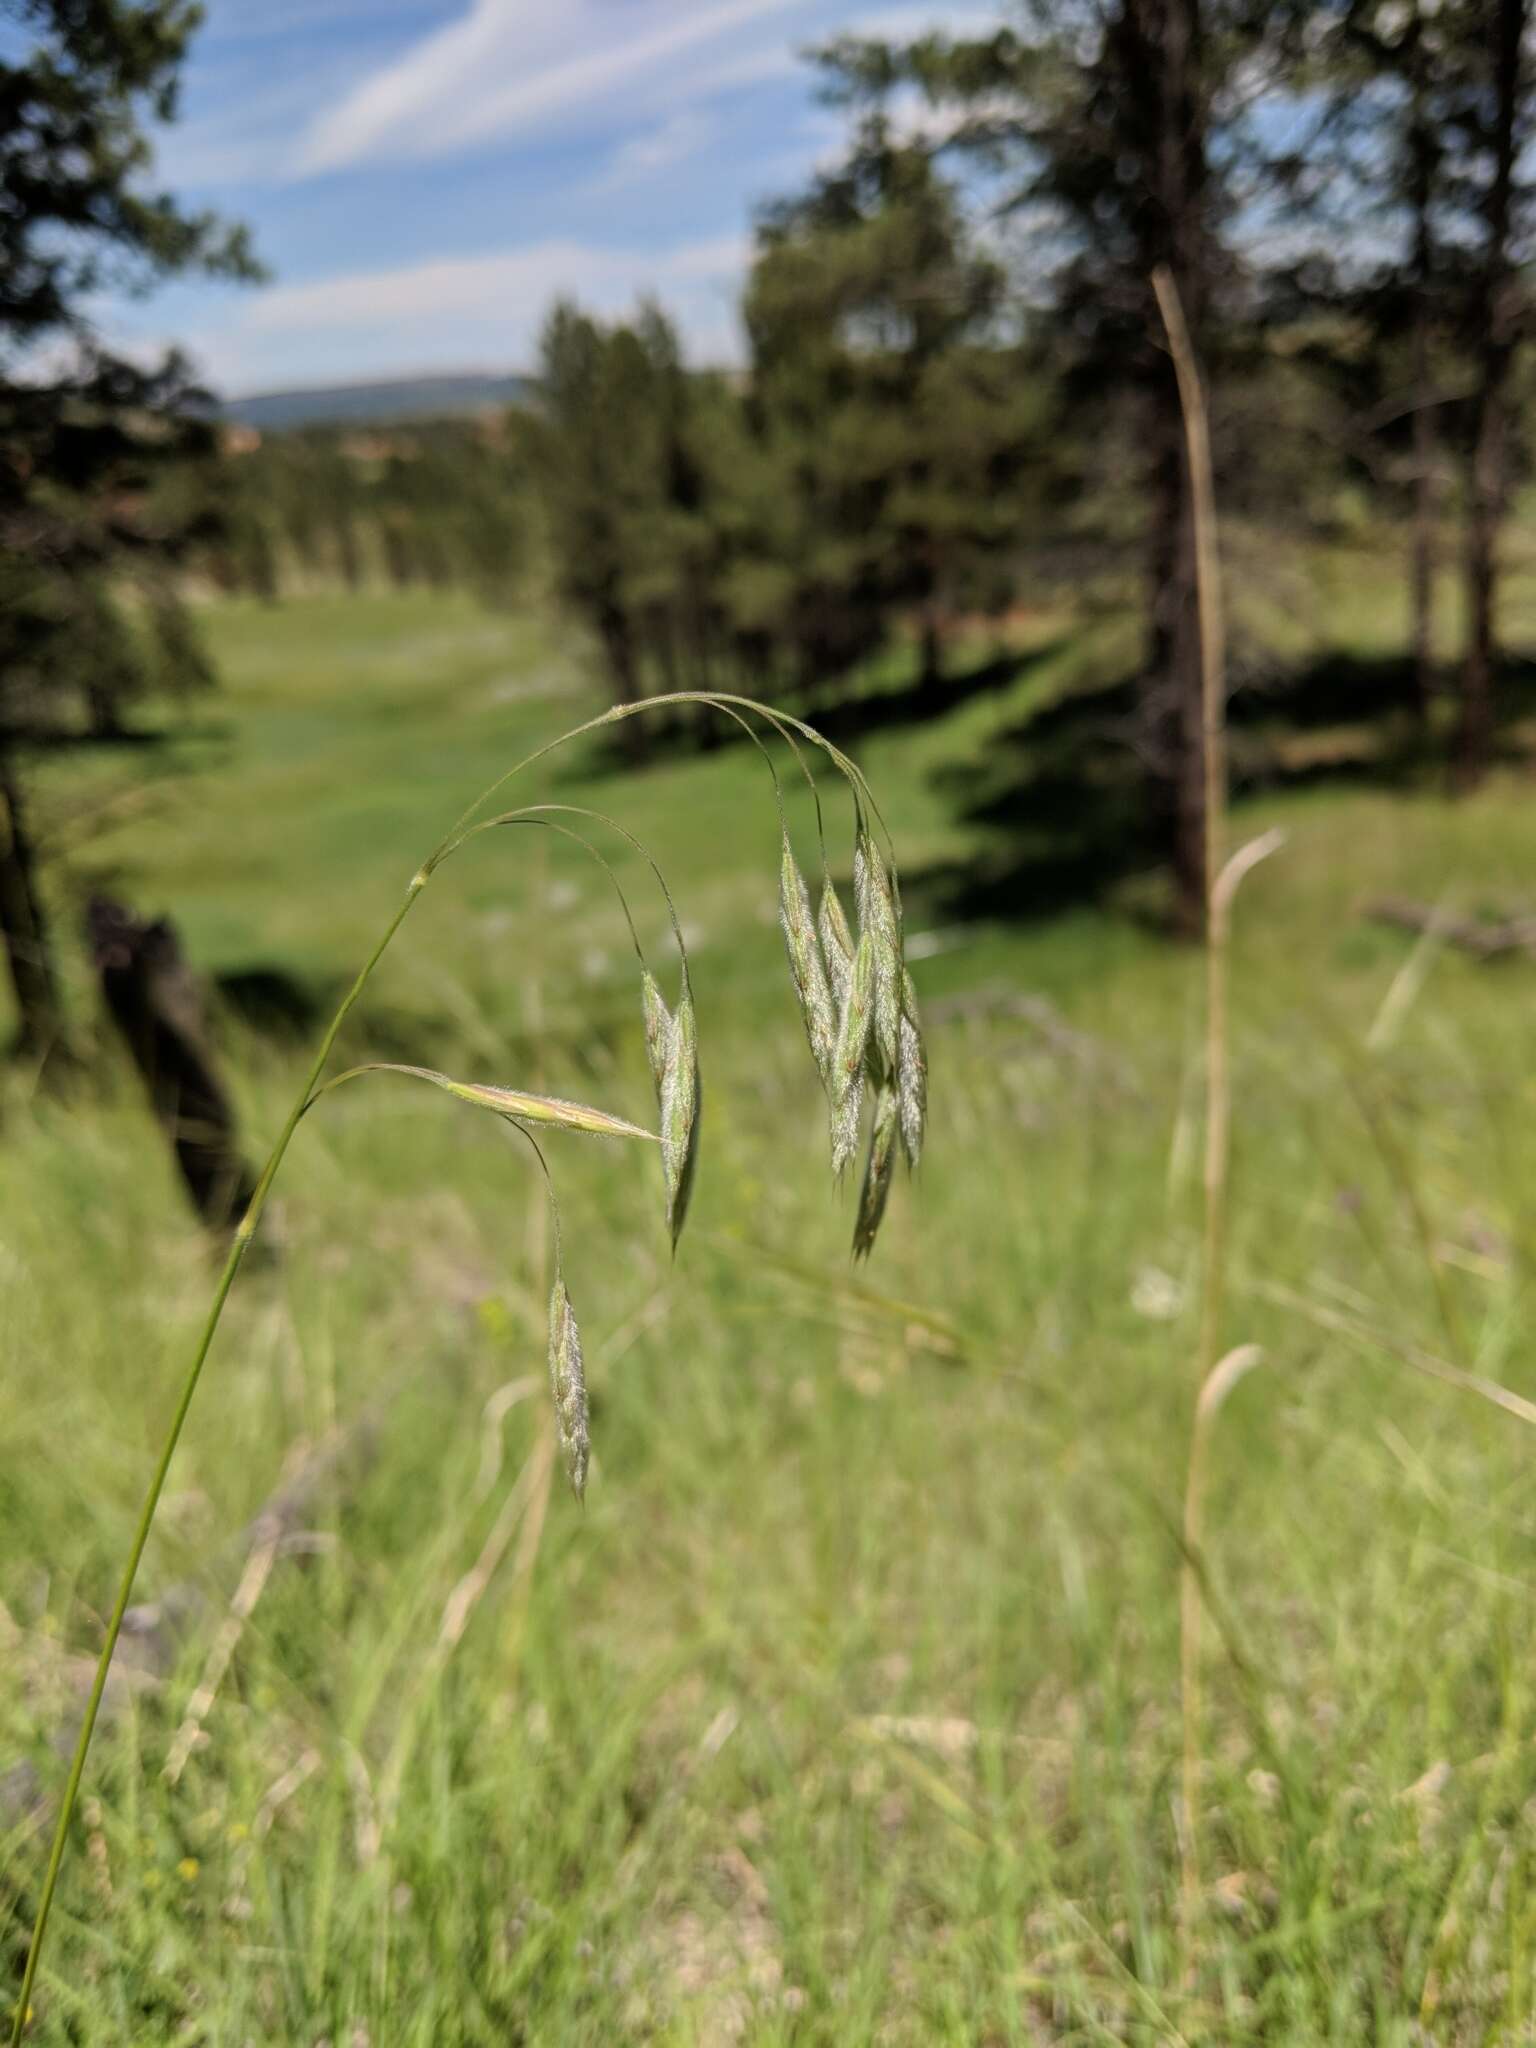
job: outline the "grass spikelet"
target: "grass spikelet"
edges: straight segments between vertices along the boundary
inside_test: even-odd
[[[875,941],[868,929],[862,933],[852,961],[838,1029],[831,1090],[833,1171],[840,1174],[849,1164],[856,1148],[866,1054],[869,1046],[875,984]]]
[[[560,1446],[570,1484],[578,1502],[584,1498],[590,1450],[588,1403],[580,1336],[563,1276],[557,1273],[550,1300],[549,1371]]]
[[[371,1062],[339,1074],[315,1090],[305,1107],[312,1108],[321,1096],[350,1081],[374,1072],[396,1073],[428,1081],[456,1098],[499,1115],[519,1125],[553,1126],[596,1136],[636,1138],[654,1142],[657,1134],[591,1106],[489,1084],[465,1082],[429,1068],[397,1062]]]
[[[927,1105],[927,1071],[926,1054],[917,1013],[916,993],[909,972],[902,968],[902,1001],[899,1025],[897,1084],[901,1140],[909,1165],[915,1167],[920,1161],[926,1125]]]
[[[894,1171],[900,1120],[897,1090],[888,1084],[877,1091],[870,1141],[860,1193],[853,1243],[853,1256],[857,1259],[869,1257],[884,1213]]]
[[[797,866],[787,833],[783,836],[780,881],[780,920],[792,974],[811,1051],[824,1084],[830,1088],[836,1040],[836,1023],[831,991],[813,916],[807,884]]]
[[[668,1047],[673,1021],[654,975],[646,967],[642,972],[642,997],[647,1053],[659,1104],[662,1098]]]
[[[823,886],[818,918],[818,928],[825,966],[834,1000],[839,1009],[845,997],[854,951],[854,943],[841,902],[829,879]]]
[[[858,1148],[864,1093],[864,1078],[862,1070],[840,1105],[834,1105],[831,1115],[831,1141],[833,1175],[840,1177],[851,1163]]]
[[[684,986],[669,1034],[662,1088],[661,1140],[668,1220],[674,1251],[680,1236],[692,1191],[697,1155],[700,1097],[696,1020],[690,988]]]
[[[875,1038],[886,1075],[894,1075],[898,1070],[903,967],[900,922],[888,872],[876,846],[863,835],[855,856],[855,886],[861,932],[872,935],[874,947],[873,1021]]]

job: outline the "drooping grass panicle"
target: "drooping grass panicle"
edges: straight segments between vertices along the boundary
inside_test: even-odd
[[[661,1141],[668,1224],[674,1251],[681,1234],[691,1196],[696,1168],[700,1120],[701,1090],[696,1019],[691,989],[685,980],[676,1013],[672,1018],[662,1082]]]
[[[812,911],[808,887],[796,862],[787,831],[782,836],[780,875],[780,922],[795,988],[811,1051],[824,1085],[831,1089],[837,1027],[831,988]]]
[[[365,1072],[381,1070],[411,1074],[497,1115],[532,1140],[529,1125],[654,1140],[658,1135],[586,1105],[453,1079],[432,1069],[378,1062],[325,1079],[338,1038],[414,904],[444,860],[470,837],[499,823],[527,822],[540,811],[578,811],[575,806],[533,806],[495,818],[486,815],[507,785],[560,748],[637,715],[688,703],[765,720],[794,750],[814,794],[821,834],[820,795],[795,740],[818,749],[843,777],[852,796],[857,841],[873,851],[872,819],[888,847],[892,836],[861,768],[804,720],[732,693],[679,691],[613,707],[532,750],[489,783],[412,874],[401,900],[330,1018],[233,1236],[142,1500],[82,1715],[48,1856],[13,2020],[12,2048],[21,2040],[94,1734],[121,1632],[172,1464],[228,1301],[298,1127],[324,1094]],[[859,942],[852,946],[829,880],[818,928],[838,1017],[831,1084],[834,1164],[841,1171],[856,1150],[875,989],[874,941],[861,903]],[[674,1247],[685,1216],[696,1165],[700,1098],[697,1033],[685,951],[681,999],[670,1018],[641,956],[649,1046],[666,1021],[660,1140]],[[578,1333],[563,1279],[558,1272],[551,1307],[551,1370],[567,1468],[578,1493],[585,1482],[588,1454],[586,1401]],[[889,883],[896,960],[900,960],[899,900],[892,868]],[[612,819],[602,819],[643,852],[638,842]],[[669,894],[668,909],[682,950],[681,929]],[[895,1039],[886,1066],[899,1064]]]
[[[899,1132],[898,1091],[888,1083],[877,1089],[870,1139],[860,1194],[853,1241],[853,1254],[856,1259],[867,1258],[873,1247],[886,1206],[894,1171]]]

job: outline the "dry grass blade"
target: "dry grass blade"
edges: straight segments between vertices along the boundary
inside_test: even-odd
[[[1244,1344],[1227,1353],[1208,1376],[1200,1392],[1197,1405],[1197,1421],[1204,1426],[1210,1425],[1221,1406],[1241,1379],[1263,1360],[1262,1348],[1254,1344]]]
[[[559,1442],[570,1484],[578,1501],[584,1497],[590,1450],[588,1402],[579,1332],[563,1277],[557,1275],[550,1301],[549,1368]]]
[[[695,1014],[690,990],[685,984],[669,1036],[662,1091],[661,1118],[661,1143],[669,1228],[674,1249],[680,1236],[692,1191],[697,1155],[701,1088]]]
[[[875,941],[868,929],[862,933],[851,964],[836,1043],[831,1091],[833,1171],[841,1173],[850,1162],[857,1145],[866,1053],[870,1042],[875,976]]]
[[[350,1080],[375,1072],[399,1073],[429,1082],[461,1100],[496,1113],[515,1123],[557,1127],[597,1136],[632,1138],[655,1142],[657,1134],[594,1107],[489,1084],[462,1082],[433,1069],[397,1062],[369,1062],[338,1075],[310,1096],[310,1107],[322,1095]]]
[[[1254,1290],[1262,1297],[1303,1315],[1317,1326],[1345,1337],[1369,1352],[1387,1352],[1420,1374],[1474,1395],[1528,1425],[1536,1425],[1536,1404],[1502,1383],[1464,1369],[1395,1334],[1311,1300],[1287,1288],[1270,1284]]]
[[[786,832],[782,841],[780,884],[780,921],[792,974],[810,1048],[824,1084],[830,1087],[837,1029],[831,991],[812,912],[808,888],[797,864]]]
[[[853,1242],[854,1258],[866,1258],[872,1250],[885,1209],[894,1173],[899,1129],[899,1110],[897,1092],[888,1082],[877,1091],[869,1148],[860,1195]]]
[[[283,1537],[276,1518],[249,1556],[229,1610],[219,1630],[202,1675],[171,1746],[162,1775],[171,1786],[177,1785],[198,1741],[246,1625],[266,1585]]]

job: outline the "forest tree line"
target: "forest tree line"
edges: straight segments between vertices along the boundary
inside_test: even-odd
[[[847,128],[842,158],[761,216],[743,306],[746,365],[731,375],[690,370],[661,307],[616,323],[558,306],[544,332],[535,401],[494,422],[277,435],[235,452],[180,361],[145,370],[104,349],[90,319],[102,272],[147,285],[188,272],[256,276],[244,236],[146,189],[146,131],[171,112],[192,19],[169,0],[119,0],[109,24],[60,0],[0,0],[28,33],[0,62],[0,622],[0,930],[29,1050],[58,1036],[59,1002],[27,803],[27,765],[41,749],[113,736],[137,697],[206,680],[188,600],[201,582],[277,596],[300,579],[466,585],[504,599],[546,574],[623,699],[680,687],[736,687],[826,706],[896,637],[913,644],[918,698],[942,706],[957,625],[1108,577],[1134,581],[1141,642],[1129,674],[1085,716],[1051,706],[1036,723],[1063,816],[1084,832],[1083,787],[1115,792],[1092,828],[1169,867],[1181,925],[1199,928],[1205,824],[1191,496],[1178,391],[1150,279],[1161,268],[1174,280],[1212,402],[1221,506],[1231,529],[1327,530],[1351,500],[1400,534],[1414,705],[1425,743],[1468,789],[1487,771],[1497,742],[1500,542],[1523,461],[1536,65],[1528,0],[1014,0],[984,35],[838,41],[817,59]],[[1444,671],[1434,658],[1433,609],[1454,575],[1465,642]]]
[[[1520,464],[1536,70],[1526,0],[1342,0],[1319,6],[1251,0],[1085,0],[1079,5],[1007,9],[991,35],[900,44],[847,38],[819,54],[829,95],[849,114],[844,160],[762,217],[742,311],[749,356],[742,375],[690,373],[662,308],[613,324],[561,305],[544,332],[535,405],[513,417],[504,453],[533,511],[560,598],[587,627],[617,697],[729,685],[824,701],[896,632],[912,637],[923,690],[940,692],[953,625],[1051,596],[1055,582],[1138,560],[1144,625],[1129,747],[1142,809],[1173,865],[1183,923],[1198,922],[1204,835],[1193,536],[1180,400],[1149,280],[1160,265],[1174,276],[1212,395],[1224,506],[1239,519],[1325,533],[1349,502],[1401,527],[1415,706],[1464,787],[1487,772],[1495,743],[1499,537]],[[1453,573],[1464,586],[1465,646],[1445,674],[1434,660],[1433,610]]]

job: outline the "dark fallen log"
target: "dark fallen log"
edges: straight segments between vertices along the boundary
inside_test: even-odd
[[[103,1001],[142,1078],[156,1116],[171,1143],[181,1176],[200,1219],[212,1229],[228,1230],[243,1212],[254,1193],[255,1178],[240,1152],[234,1108],[217,1072],[207,1040],[201,990],[183,955],[174,926],[165,918],[146,925],[121,905],[99,895],[90,901],[86,922]]]
[[[1441,907],[1426,905],[1407,898],[1381,898],[1367,905],[1364,914],[1375,921],[1436,938],[1484,960],[1519,953],[1536,954],[1536,915],[1495,921],[1454,914]]]

